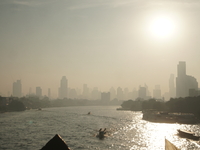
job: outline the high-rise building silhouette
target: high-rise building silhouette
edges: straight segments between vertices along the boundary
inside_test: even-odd
[[[17,80],[17,81],[13,83],[13,96],[16,97],[21,97],[22,95],[22,87],[21,80]]]
[[[140,85],[138,92],[138,97],[144,99],[146,99],[147,95],[147,91],[146,87],[141,87]]]
[[[42,96],[42,91],[41,87],[36,87],[36,97],[37,95],[40,99]]]
[[[60,82],[59,94],[59,98],[61,99],[65,98],[68,98],[68,82],[66,76],[63,76]]]
[[[161,99],[161,92],[160,85],[156,85],[154,90],[153,91],[153,98],[160,99]]]
[[[117,99],[120,100],[124,100],[124,95],[123,91],[121,87],[118,87],[117,90]]]
[[[151,97],[151,92],[149,90],[147,84],[146,86],[146,82],[144,86],[146,89],[146,99],[150,99]]]
[[[83,84],[83,94],[82,92],[83,99],[89,99],[89,87],[88,89],[87,84]]]
[[[176,97],[176,90],[174,81],[175,79],[174,78],[174,74],[171,74],[169,80],[169,94],[170,98],[172,98]]]
[[[115,87],[111,87],[109,91],[110,93],[111,100],[115,99],[116,97],[116,90],[113,88]]]
[[[185,97],[189,96],[189,90],[191,89],[198,90],[198,83],[196,79],[192,76],[186,75],[186,62],[182,61],[181,60],[177,66],[177,70],[176,85],[176,97]]]

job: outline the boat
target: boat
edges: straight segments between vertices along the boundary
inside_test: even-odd
[[[165,138],[165,150],[181,150],[178,148],[168,140]]]
[[[177,132],[178,130],[178,135],[181,137],[190,139],[198,141],[200,138],[199,136],[196,136],[194,132],[185,131],[185,130],[178,129]]]
[[[41,147],[43,148],[39,150],[70,150],[70,149],[66,143],[61,137],[60,135],[56,134],[53,138],[48,141],[45,146]]]
[[[104,139],[105,137],[105,135],[103,134],[97,134],[96,137],[100,139]]]
[[[95,136],[100,139],[104,139],[106,137],[105,133],[106,135],[106,127],[103,131],[102,129],[102,127],[99,131],[99,132],[100,133]]]

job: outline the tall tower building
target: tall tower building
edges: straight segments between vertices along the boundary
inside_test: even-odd
[[[146,99],[147,96],[147,92],[146,87],[141,87],[140,85],[138,92],[138,97],[144,99]]]
[[[17,81],[13,83],[13,96],[16,97],[21,97],[22,93],[22,87],[21,80],[17,80]]]
[[[186,73],[186,63],[181,61],[180,61],[178,65],[177,66],[177,71],[176,86],[176,96],[179,97],[186,97],[188,95],[187,92],[187,87],[186,82],[187,78]]]
[[[59,98],[61,99],[69,97],[68,96],[68,82],[66,78],[66,76],[63,76],[60,82],[59,94]]]
[[[182,61],[181,60],[177,66],[177,70],[176,85],[176,97],[185,97],[189,96],[189,90],[191,89],[198,90],[198,83],[196,79],[197,78],[191,77],[193,76],[186,75],[186,63]]]
[[[42,96],[42,91],[41,87],[36,87],[36,97],[37,95],[40,99]]]
[[[169,80],[169,94],[170,98],[174,98],[176,96],[176,92],[174,80],[174,74],[171,74]]]
[[[186,75],[186,62],[182,61],[181,60],[177,66],[177,76],[180,77],[184,78]]]

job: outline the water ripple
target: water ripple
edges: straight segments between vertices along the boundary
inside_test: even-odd
[[[56,134],[60,134],[61,136],[72,150],[111,150],[162,150],[164,149],[164,139],[166,138],[183,150],[189,149],[196,150],[200,149],[199,143],[197,142],[181,138],[177,134],[177,129],[183,129],[192,131],[199,135],[200,135],[200,125],[185,125],[175,124],[153,123],[142,120],[142,112],[120,111],[116,111],[116,107],[90,107],[77,107],[55,108],[44,109],[41,111],[31,110],[23,112],[12,112],[0,114],[0,150],[28,150],[39,149],[43,146]],[[107,138],[100,140],[95,136],[100,128],[107,128]],[[90,111],[92,115],[86,115]]]

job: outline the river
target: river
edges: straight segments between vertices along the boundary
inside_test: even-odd
[[[73,150],[164,150],[165,143],[164,142],[166,138],[182,150],[200,150],[200,146],[197,142],[181,138],[177,134],[177,129],[184,129],[192,131],[199,135],[200,135],[200,125],[189,125],[157,123],[153,123],[143,120],[142,119],[142,112],[124,111],[117,111],[115,106],[82,106],[78,107],[45,108],[40,111],[38,110],[29,110],[21,112],[8,112],[0,114],[0,150],[38,150],[42,148],[55,134],[59,134],[66,142],[69,147]],[[95,137],[95,136],[100,128],[106,128],[109,136],[102,140]],[[86,114],[91,111],[90,115]]]

